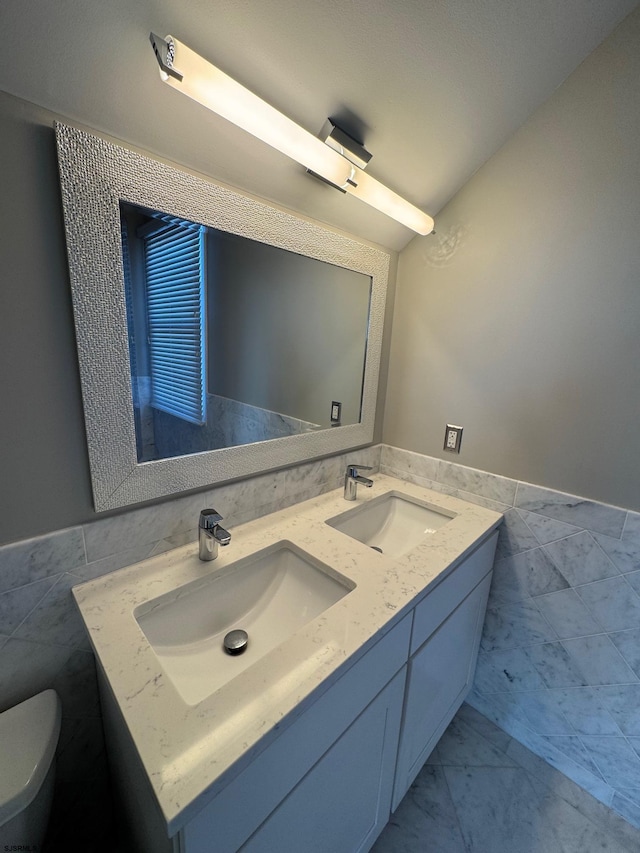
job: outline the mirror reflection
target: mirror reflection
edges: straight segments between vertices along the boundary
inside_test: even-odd
[[[360,422],[372,283],[370,276],[257,241],[121,201],[120,210],[129,345],[138,463],[241,445]]]

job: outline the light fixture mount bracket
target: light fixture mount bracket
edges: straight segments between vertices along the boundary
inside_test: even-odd
[[[359,168],[364,170],[372,158],[372,154],[358,141],[337,124],[329,117],[325,123],[319,135],[324,142],[343,156]]]
[[[159,65],[161,69],[164,73],[173,77],[180,82],[183,80],[183,74],[173,67],[174,54],[175,52],[173,43],[162,38],[151,32],[149,38]]]
[[[335,123],[332,119],[328,118],[323,126],[319,136],[326,144],[350,162],[355,167],[364,170],[372,157],[371,153],[366,150],[362,144]],[[352,168],[351,173],[343,187],[334,183],[311,169],[307,169],[308,173],[346,194],[349,186],[357,187],[357,168]]]

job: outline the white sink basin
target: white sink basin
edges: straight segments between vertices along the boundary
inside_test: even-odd
[[[326,523],[332,527],[373,548],[393,558],[399,557],[417,545],[425,537],[433,533],[452,519],[456,515],[421,502],[395,491],[391,491],[379,497],[356,506],[330,519]]]
[[[291,543],[282,541],[200,579],[195,580],[138,607],[133,614],[167,674],[186,703],[193,706],[234,678],[303,626],[311,621],[355,588],[355,584]],[[222,647],[226,633],[240,628],[248,633],[247,649],[242,654],[231,656]]]

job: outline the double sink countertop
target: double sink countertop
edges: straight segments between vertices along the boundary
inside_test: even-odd
[[[202,808],[404,616],[484,538],[501,523],[502,515],[486,508],[379,473],[370,489],[359,487],[356,502],[344,501],[342,488],[233,528],[231,545],[221,549],[215,562],[199,561],[197,543],[186,545],[75,587],[73,591],[96,654],[138,752],[172,836]],[[290,543],[351,581],[355,589],[199,703],[187,705],[168,676],[134,616],[145,604],[280,542]],[[452,519],[401,556],[393,559],[327,525],[325,521],[392,491],[441,510]]]

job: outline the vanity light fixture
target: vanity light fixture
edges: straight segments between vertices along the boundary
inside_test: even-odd
[[[151,32],[150,40],[160,67],[160,75],[163,81],[302,165],[314,174],[342,191],[353,195],[421,235],[432,233],[434,229],[434,219],[364,172],[370,154],[334,125],[326,143],[298,125],[169,34],[164,40]]]

